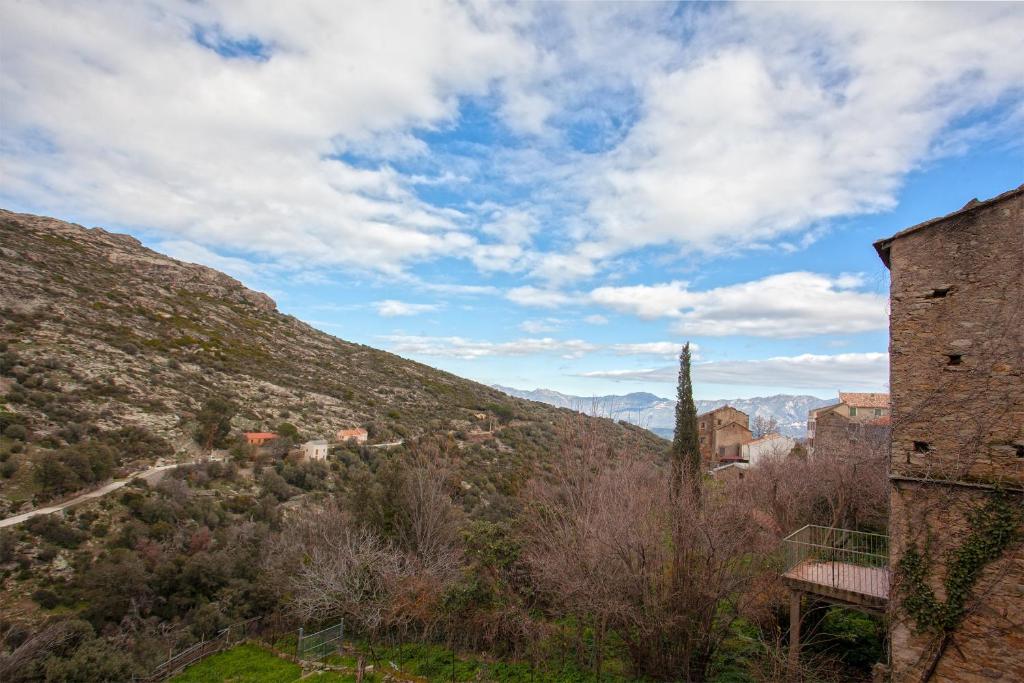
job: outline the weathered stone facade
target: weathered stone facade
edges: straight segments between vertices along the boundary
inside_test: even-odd
[[[889,447],[891,437],[890,418],[886,417],[864,420],[853,419],[837,411],[828,411],[818,415],[816,422],[816,434],[814,442],[814,457],[835,457],[851,459],[884,455]]]
[[[723,406],[698,416],[699,442],[703,468],[708,469],[723,460],[741,460],[741,445],[752,441],[752,434],[749,428],[749,418],[747,414],[730,406]]]
[[[895,581],[889,609],[893,681],[917,681],[934,666],[931,681],[1024,681],[1024,553],[1019,539],[984,569],[968,595],[966,615],[949,637],[918,629],[906,606],[908,589],[897,569],[911,546],[927,557],[927,583],[939,601],[944,601],[951,551],[963,547],[971,531],[969,512],[986,504],[998,489],[1010,492],[1012,505],[1022,505],[1020,492],[1024,485],[1024,186],[988,201],[972,203],[953,214],[916,226],[875,245],[891,273],[890,363],[892,408],[890,552]]]

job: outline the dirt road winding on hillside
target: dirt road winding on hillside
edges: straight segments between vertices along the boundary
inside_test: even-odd
[[[106,495],[121,488],[134,479],[141,478],[149,482],[158,481],[164,472],[177,467],[196,464],[201,461],[190,461],[186,462],[176,463],[155,466],[135,473],[128,477],[112,481],[96,489],[56,505],[39,508],[0,520],[0,528],[16,525],[37,516],[51,514]],[[210,458],[206,461],[215,459]]]

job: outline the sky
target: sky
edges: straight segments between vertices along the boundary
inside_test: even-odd
[[[0,10],[0,206],[130,233],[158,252],[223,270],[275,298],[279,309],[343,339],[378,347],[482,382],[592,396],[643,391],[672,396],[680,344],[695,344],[695,397],[707,399],[793,393],[831,397],[839,390],[886,390],[888,274],[870,244],[903,228],[1019,186],[1024,178],[1024,8],[1013,4],[552,3],[424,2],[8,2]]]

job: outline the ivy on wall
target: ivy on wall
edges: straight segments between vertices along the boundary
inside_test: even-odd
[[[930,564],[930,544],[927,540],[923,552],[912,543],[896,567],[902,582],[902,607],[913,620],[918,631],[945,634],[955,631],[966,613],[966,602],[982,571],[988,564],[997,559],[1020,537],[1019,527],[1024,516],[1024,509],[1014,497],[1004,492],[996,492],[984,505],[970,512],[968,516],[969,534],[963,545],[949,553],[947,560],[947,572],[944,584],[947,600],[940,602],[927,581]]]

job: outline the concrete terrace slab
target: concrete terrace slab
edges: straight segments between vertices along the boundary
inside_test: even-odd
[[[884,609],[888,601],[890,589],[890,570],[886,567],[861,566],[849,563],[828,561],[822,562],[807,560],[798,564],[783,574],[783,578],[788,587],[797,590],[853,605],[876,609]]]

